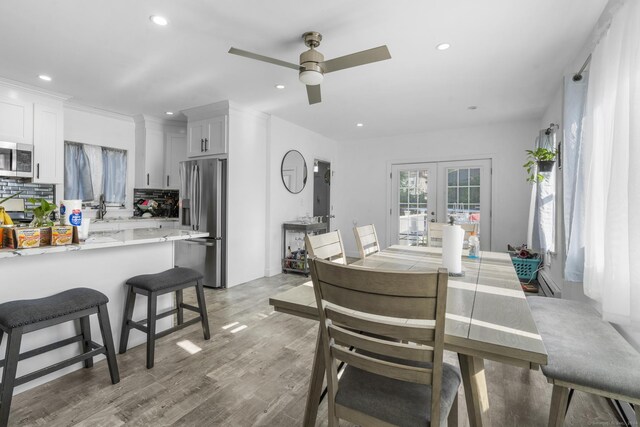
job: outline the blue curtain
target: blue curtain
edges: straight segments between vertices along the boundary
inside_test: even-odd
[[[106,203],[124,205],[126,197],[126,186],[127,162],[126,151],[102,147],[103,171],[103,190]]]
[[[64,197],[67,199],[79,199],[85,201],[92,201],[94,198],[91,175],[91,171],[88,159],[82,144],[73,143],[69,142],[65,142],[65,167],[64,190]]]

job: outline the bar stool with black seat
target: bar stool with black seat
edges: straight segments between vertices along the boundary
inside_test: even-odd
[[[119,350],[120,354],[126,353],[130,329],[135,328],[147,334],[147,369],[153,368],[154,358],[155,340],[171,333],[201,321],[205,340],[210,340],[210,332],[203,288],[203,275],[192,269],[181,267],[177,267],[160,273],[135,276],[127,280],[126,284],[128,288]],[[137,293],[148,297],[147,306],[147,318],[136,322],[132,318]],[[176,308],[157,314],[157,296],[175,291]],[[177,313],[177,325],[156,334],[156,324],[157,320]],[[193,286],[196,288],[198,307],[183,303],[183,289]],[[185,309],[198,313],[198,316],[185,322],[183,317]]]
[[[0,387],[0,426],[7,425],[14,387],[61,369],[83,361],[85,368],[93,367],[93,357],[104,353],[106,357],[112,383],[119,383],[119,374],[107,308],[108,298],[100,292],[89,288],[75,288],[51,296],[37,299],[12,301],[0,304],[0,344],[5,333],[7,338],[5,359],[0,361],[0,366],[3,367],[2,380]],[[20,345],[24,334],[73,320],[79,320],[81,334],[28,351],[20,354]],[[83,353],[52,365],[16,378],[18,362],[76,342],[81,342]],[[92,342],[89,317],[93,314],[97,314],[102,337],[103,345]]]

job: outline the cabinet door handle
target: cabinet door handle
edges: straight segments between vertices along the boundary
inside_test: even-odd
[[[38,162],[36,165],[36,178],[39,179],[40,177],[40,166]]]
[[[168,174],[167,176],[167,188],[169,185],[170,181],[170,177]]]
[[[148,172],[146,177],[147,179],[147,185],[149,185],[150,179],[150,175]]]
[[[204,152],[204,139],[201,139],[201,152]]]
[[[205,151],[208,151],[209,149],[209,147],[208,142],[209,144],[208,138],[206,138],[204,139],[205,145]]]

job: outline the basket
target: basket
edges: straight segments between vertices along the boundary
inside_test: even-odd
[[[538,258],[526,259],[522,258],[512,257],[512,262],[516,271],[517,275],[519,279],[524,280],[531,281],[537,279],[537,272],[542,259]]]

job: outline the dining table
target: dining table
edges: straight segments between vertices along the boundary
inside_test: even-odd
[[[534,321],[524,293],[508,253],[481,251],[477,258],[471,258],[463,251],[461,274],[449,276],[446,310],[445,331],[445,349],[457,353],[462,377],[470,427],[490,426],[489,403],[484,366],[484,361],[489,360],[534,370],[547,363],[547,353]],[[387,271],[435,271],[442,266],[442,249],[433,247],[394,245],[350,264],[361,267]],[[308,282],[269,298],[269,302],[276,311],[304,318],[318,320],[319,315],[312,283]],[[319,329],[303,422],[303,426],[314,426],[322,393],[325,368]]]

